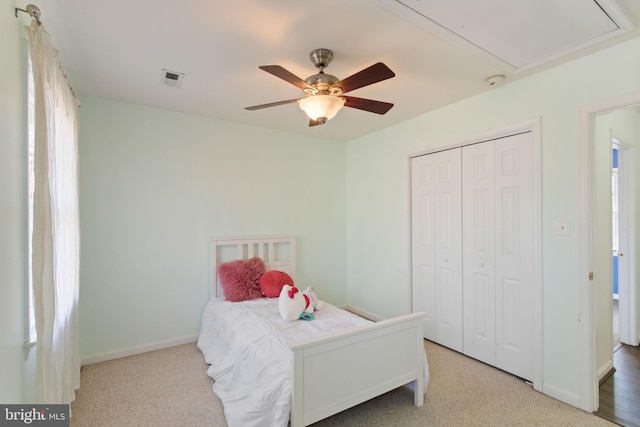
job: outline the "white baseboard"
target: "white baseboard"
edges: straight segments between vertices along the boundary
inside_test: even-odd
[[[81,364],[83,366],[95,363],[111,360],[162,349],[184,344],[195,342],[197,341],[197,335],[193,335],[147,344],[136,347],[132,347],[125,349],[82,357]]]
[[[543,394],[547,395],[553,398],[561,401],[580,409],[580,400],[579,396],[574,395],[555,387],[547,385],[543,385]]]
[[[344,305],[339,307],[369,320],[376,322],[381,321],[386,319],[377,315],[361,309],[360,308],[349,305]]]
[[[608,374],[614,368],[613,361],[614,360],[608,360],[603,366],[598,369],[598,374],[597,378],[599,382],[603,377]]]

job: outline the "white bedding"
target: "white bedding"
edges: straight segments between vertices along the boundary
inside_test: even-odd
[[[365,319],[326,303],[323,309],[314,313],[315,319],[311,321],[300,320],[288,322],[281,318],[278,308],[278,299],[261,299],[234,303],[214,298],[208,303],[203,316],[198,344],[209,366],[208,373],[215,381],[213,389],[223,403],[225,416],[230,427],[243,427],[286,426],[289,420],[292,396],[292,354],[289,346],[329,333],[334,333],[371,323]],[[425,391],[428,383],[428,370],[425,357]]]

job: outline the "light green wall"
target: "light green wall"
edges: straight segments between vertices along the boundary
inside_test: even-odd
[[[306,137],[84,96],[80,113],[80,191],[82,251],[80,305],[81,356],[88,357],[197,334],[202,313],[208,298],[208,240],[220,236],[234,236],[291,234],[297,236],[297,285],[313,285],[320,298],[340,304],[346,303],[345,144]]]
[[[411,293],[408,256],[409,246],[409,178],[408,158],[410,154],[439,147],[489,132],[490,130],[540,118],[541,129],[543,332],[543,386],[577,403],[579,396],[579,345],[578,240],[574,230],[584,213],[577,210],[581,186],[578,181],[578,112],[582,106],[640,92],[640,39],[636,39],[512,83],[348,143],[347,150],[347,227],[349,303],[384,317],[399,315],[411,310]],[[567,237],[555,235],[553,222],[558,219],[568,219],[572,233]]]
[[[21,21],[14,17],[15,2],[8,0],[0,0],[0,50],[3,65],[0,69],[0,368],[0,403],[36,402],[31,381],[34,370],[31,355],[23,350],[25,323],[26,257],[26,171],[25,118],[26,46],[21,27]]]

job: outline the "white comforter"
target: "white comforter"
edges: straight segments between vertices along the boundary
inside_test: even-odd
[[[289,420],[292,392],[292,364],[290,346],[324,334],[348,329],[371,322],[326,303],[323,309],[314,313],[315,319],[311,321],[300,320],[291,322],[284,321],[279,314],[277,298],[271,299],[263,298],[255,300],[233,303],[213,298],[208,304],[203,316],[198,345],[210,367],[207,372],[215,381],[213,389],[223,403],[225,415],[229,427],[245,427],[286,426]],[[425,358],[425,375],[428,382],[428,369]]]

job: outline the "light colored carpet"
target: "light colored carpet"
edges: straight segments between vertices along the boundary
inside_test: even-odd
[[[387,427],[428,426],[616,426],[610,422],[565,404],[535,391],[520,379],[430,342],[425,342],[430,368],[431,379],[424,406],[420,408],[414,407],[412,392],[406,388],[398,389],[314,424],[314,427],[349,426]],[[202,355],[193,343],[102,363],[85,366],[81,374],[81,387],[72,406],[71,427],[123,427],[134,426],[173,427],[226,426],[222,406],[212,390],[213,381],[206,374],[206,366]]]

